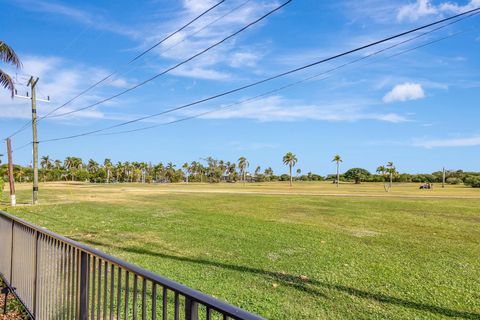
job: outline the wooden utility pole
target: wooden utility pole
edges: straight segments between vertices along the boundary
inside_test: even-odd
[[[8,174],[9,178],[10,196],[10,202],[11,206],[15,206],[16,204],[16,200],[15,189],[14,180],[13,165],[12,154],[11,139],[7,137],[6,141],[7,145],[8,161]]]
[[[445,186],[446,174],[445,167],[443,167],[442,178],[442,188],[446,187]]]
[[[38,203],[38,146],[37,127],[37,123],[36,100],[36,85],[39,79],[39,78],[34,79],[34,77],[31,77],[27,85],[31,86],[31,92],[32,114],[32,130],[33,138],[32,142],[33,146],[33,190],[32,201],[34,205]]]

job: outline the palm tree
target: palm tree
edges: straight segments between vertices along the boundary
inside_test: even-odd
[[[50,169],[52,165],[49,156],[42,156],[40,164],[43,170],[44,169]]]
[[[343,161],[340,155],[336,154],[333,159],[332,162],[336,162],[337,172],[336,180],[337,188],[339,187],[339,166],[342,161],[343,163]]]
[[[385,176],[384,177],[388,176],[389,178],[389,182],[388,187],[384,181],[384,188],[387,193],[391,190],[393,182],[393,176],[397,174],[397,172],[393,162],[388,162],[386,166],[379,166],[376,171],[381,175]]]
[[[283,164],[289,166],[290,184],[290,188],[292,185],[292,180],[293,182],[292,173],[292,169],[296,164],[298,161],[296,155],[291,152],[288,152],[283,158]]]
[[[245,187],[246,179],[246,168],[248,168],[249,164],[249,163],[246,158],[242,156],[238,160],[238,167],[243,178],[243,183]]]
[[[190,166],[187,162],[183,164],[182,168],[184,169],[186,178],[186,184],[188,184],[189,180],[188,182],[190,171]]]
[[[0,40],[0,61],[14,66],[17,68],[21,68],[21,63],[19,59],[14,50],[10,47],[4,42]],[[11,77],[0,68],[0,85],[7,89],[11,92],[11,97],[14,98],[15,90],[14,83]]]
[[[106,171],[107,175],[106,183],[108,184],[109,183],[111,171],[113,166],[111,161],[112,160],[107,158],[107,159],[104,160],[104,167]]]

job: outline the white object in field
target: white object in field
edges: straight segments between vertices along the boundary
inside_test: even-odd
[[[16,195],[11,195],[10,198],[10,202],[11,206],[15,206],[16,204]]]

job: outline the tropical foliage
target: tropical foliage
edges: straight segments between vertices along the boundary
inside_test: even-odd
[[[4,42],[0,40],[0,62],[12,65],[17,68],[21,68],[21,62],[14,50]],[[4,71],[0,67],[0,85],[9,90],[11,93],[12,99],[15,92],[15,88],[13,80],[10,75],[9,75]]]
[[[76,181],[98,183],[157,183],[200,182],[216,183],[225,182],[241,182],[245,183],[254,182],[283,181],[291,183],[295,181],[318,181],[327,180],[337,183],[341,181],[358,183],[365,182],[380,182],[385,184],[386,191],[391,189],[393,183],[405,182],[424,183],[441,183],[443,179],[443,173],[439,171],[428,174],[418,174],[398,173],[393,163],[377,168],[377,174],[371,174],[368,170],[361,168],[352,168],[342,174],[338,171],[334,174],[323,176],[311,172],[303,173],[297,168],[295,177],[292,170],[298,162],[297,156],[289,152],[281,160],[289,168],[289,174],[280,174],[276,175],[271,167],[266,167],[263,171],[260,166],[255,166],[253,171],[249,172],[249,161],[244,157],[240,157],[237,162],[224,161],[208,157],[202,160],[184,164],[178,167],[172,163],[160,163],[156,164],[141,162],[114,162],[110,159],[105,159],[101,163],[91,159],[85,162],[79,157],[69,156],[62,161],[58,159],[52,159],[48,156],[41,157],[39,174],[41,181]],[[474,187],[480,187],[480,173],[457,171],[446,171],[446,184],[465,184]],[[17,182],[32,182],[33,172],[31,167],[14,165],[14,177]],[[7,165],[0,165],[0,178],[8,182]]]
[[[292,170],[298,161],[296,155],[291,152],[288,152],[283,158],[283,164],[288,166],[289,167],[290,185],[291,187],[292,185],[293,178],[292,175]]]

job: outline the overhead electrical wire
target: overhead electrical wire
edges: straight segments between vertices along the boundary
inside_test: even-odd
[[[336,71],[353,64],[372,57],[405,43],[417,39],[419,36],[417,36],[378,51],[351,61],[336,67],[292,83],[283,86],[263,93],[252,97],[210,110],[193,115],[178,119],[149,126],[128,130],[118,131],[115,132],[92,134],[96,136],[102,136],[115,135],[136,132],[143,131],[155,128],[201,117],[210,114],[222,111],[236,106],[253,102],[270,95],[293,87],[324,75],[329,75],[318,80],[320,81],[328,79],[333,76],[332,72]],[[430,45],[459,35],[464,33],[464,31],[460,31],[411,48],[402,51],[392,55],[385,57],[385,59],[390,59],[404,54]],[[423,36],[439,29],[438,27],[436,29],[420,35]],[[369,65],[377,61],[374,61],[366,65]]]
[[[222,0],[217,3],[211,7],[207,9],[186,24],[154,44],[150,47],[139,54],[127,62],[125,65],[128,65],[136,61],[155,48],[183,30],[208,13],[226,1],[227,0]],[[118,73],[118,69],[96,82],[67,101],[58,107],[52,110],[45,115],[39,118],[37,122],[42,120],[46,118],[50,115],[64,107],[80,97],[107,80],[117,73]],[[24,130],[29,126],[31,122],[25,123],[22,127],[7,137],[7,138],[11,138]]]
[[[281,9],[294,0],[289,0],[276,7],[262,16],[221,40],[216,42],[205,49],[202,50],[190,57],[186,59],[139,83],[114,95],[96,102],[87,106],[63,113],[49,116],[49,118],[56,117],[60,117],[68,115],[92,108],[99,105],[112,100],[145,85],[161,76],[166,74],[171,71],[176,69],[200,56],[216,47],[225,42],[231,39],[252,26],[263,20],[272,14]]]
[[[247,0],[235,7],[230,10],[197,30],[193,32],[188,34],[183,38],[165,49],[159,52],[160,56],[161,55],[171,50],[192,37],[197,34],[203,31],[212,25],[223,19],[246,5],[253,0]],[[138,66],[135,66],[122,73],[118,74],[118,76],[126,75],[139,68]],[[110,82],[114,82],[114,79],[111,79]]]
[[[261,80],[233,89],[205,98],[177,107],[166,110],[153,114],[141,117],[110,126],[78,134],[62,137],[43,140],[41,143],[48,142],[71,139],[89,135],[109,130],[155,117],[193,106],[205,102],[250,88],[254,86],[268,82],[312,67],[348,55],[389,41],[430,27],[474,13],[479,12],[480,8],[476,8],[450,17],[449,17],[415,28],[409,30],[362,46],[317,61]]]

